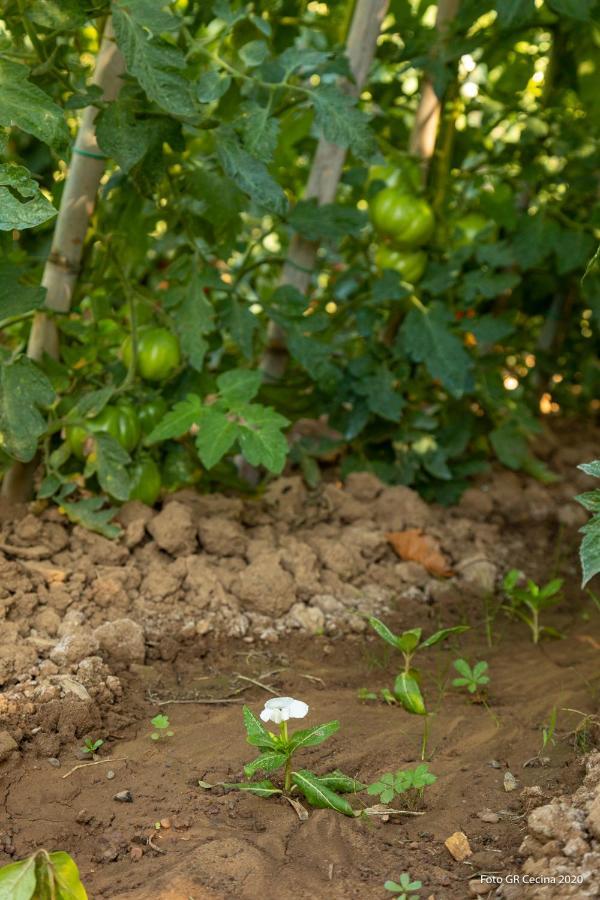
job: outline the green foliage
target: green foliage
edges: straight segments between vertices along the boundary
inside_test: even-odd
[[[230,2],[161,4],[148,0],[69,2],[6,6],[0,66],[0,301],[3,329],[0,428],[4,459],[30,461],[39,449],[45,469],[40,496],[56,500],[71,518],[112,535],[110,499],[126,500],[141,461],[150,458],[159,471],[170,470],[175,447],[204,486],[239,483],[234,459],[239,453],[267,479],[291,458],[312,486],[319,481],[319,464],[335,446],[343,473],[365,469],[392,483],[413,485],[427,498],[450,504],[492,458],[546,482],[553,476],[530,451],[542,399],[551,412],[586,412],[599,394],[600,377],[597,362],[600,273],[591,259],[597,242],[598,205],[589,187],[595,176],[592,136],[600,123],[591,0],[502,0],[491,17],[478,4],[462,4],[440,59],[434,23],[423,4],[391,4],[367,87],[354,99],[340,24],[351,14],[347,0],[331,0],[327,17],[294,0],[287,5]],[[90,226],[69,315],[51,314],[60,336],[59,358],[22,363],[33,314],[45,299],[40,279],[76,136],[76,120],[88,103],[98,108],[97,137],[108,170]],[[169,411],[149,437],[124,453],[102,437],[91,440],[95,457],[79,458],[65,449],[64,430],[98,414],[84,411],[83,398],[105,390],[142,405],[160,396]],[[437,149],[426,186],[420,185],[418,164],[406,154],[418,99],[409,87],[415,71],[432,76],[437,93],[457,95],[456,130]],[[382,265],[399,259],[406,234],[379,235],[365,211],[386,187],[410,200],[436,229],[417,252],[418,267],[404,273]],[[119,347],[147,326],[176,335],[182,358],[164,380],[145,379],[135,366],[126,366]],[[103,24],[109,12],[129,72],[117,99],[105,102],[90,78]],[[284,379],[260,378],[252,395],[228,397],[219,378],[232,371],[258,374],[271,320],[282,330],[288,357]],[[347,150],[340,184],[332,201],[320,206],[306,187],[309,168],[321,137]],[[321,245],[306,293],[281,283],[282,261],[298,237]],[[296,421],[326,417],[335,439],[299,437],[290,448],[284,432]],[[599,565],[592,522],[583,540],[589,562],[584,578]]]
[[[417,797],[422,797],[425,788],[434,783],[437,779],[435,775],[430,772],[427,764],[423,763],[412,770],[399,769],[396,773],[385,773],[378,780],[367,787],[367,794],[378,795],[382,804],[391,804],[397,796],[408,793],[413,801]]]
[[[26,859],[0,868],[0,900],[36,900],[36,898],[51,897],[55,900],[87,900],[87,894],[80,880],[77,866],[69,855],[61,851],[50,853],[44,850],[39,850]]]
[[[174,736],[174,732],[170,728],[170,719],[165,715],[159,714],[151,719],[151,723],[156,730],[150,736],[153,741],[158,741],[165,738]]]
[[[600,572],[600,489],[598,488],[578,495],[575,499],[586,509],[593,514],[591,518],[580,530],[584,536],[581,542],[580,555],[582,570],[582,586],[586,585],[594,576]],[[578,467],[587,474],[593,477],[600,478],[600,459],[589,463],[582,464]]]
[[[266,729],[261,721],[248,707],[243,706],[243,716],[247,742],[261,750],[259,757],[244,766],[244,774],[249,778],[259,772],[273,772],[284,768],[283,791],[289,793],[293,790],[298,789],[313,807],[328,808],[349,816],[356,815],[343,794],[354,793],[364,789],[365,785],[337,770],[320,777],[306,770],[293,771],[293,755],[305,748],[319,745],[338,731],[340,726],[339,722],[335,721],[299,730],[289,735],[287,720],[281,720],[279,736]],[[249,791],[263,797],[283,792],[269,781],[227,784],[226,787]],[[228,385],[231,391],[236,391],[235,380],[232,376]],[[248,389],[239,380],[237,389],[243,393]]]
[[[490,680],[489,676],[486,674],[489,667],[487,661],[479,661],[472,668],[467,661],[461,658],[454,661],[453,665],[459,674],[459,677],[453,679],[452,685],[456,687],[466,687],[469,693],[474,694],[485,689]]]
[[[99,749],[104,745],[104,740],[100,739],[95,740],[90,737],[84,740],[84,745],[82,748],[82,752],[94,756]]]
[[[417,880],[413,881],[409,873],[405,872],[400,875],[399,883],[388,879],[384,884],[384,888],[398,896],[398,900],[419,900],[419,895],[413,892],[421,890],[422,882]]]
[[[543,586],[537,585],[532,579],[526,579],[519,570],[513,569],[508,572],[503,581],[503,588],[509,603],[503,607],[508,613],[524,621],[530,629],[533,643],[537,644],[542,636],[557,638],[563,637],[556,629],[540,625],[540,613],[557,605],[562,599],[561,589],[563,584],[563,579],[559,578],[553,579]]]

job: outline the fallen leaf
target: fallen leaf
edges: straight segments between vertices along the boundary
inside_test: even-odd
[[[600,643],[594,638],[590,635],[585,634],[583,635],[576,635],[576,639],[581,643],[589,644],[594,650],[600,650]]]
[[[143,849],[140,847],[131,847],[129,853],[130,859],[133,861],[139,861],[143,856]]]
[[[463,832],[457,831],[445,840],[445,845],[451,855],[455,860],[461,862],[473,854],[467,837]]]
[[[308,818],[308,812],[304,806],[297,800],[284,794],[285,799],[289,802],[297,814],[300,821],[306,821]]]
[[[439,542],[433,537],[423,533],[422,529],[410,529],[405,531],[388,533],[384,535],[395,551],[403,560],[418,562],[433,575],[440,577],[450,577],[453,573],[448,562],[441,549]]]

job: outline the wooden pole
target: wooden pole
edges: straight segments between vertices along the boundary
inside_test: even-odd
[[[427,77],[423,82],[420,100],[415,119],[409,145],[410,152],[421,159],[423,175],[423,180],[426,180],[430,161],[435,149],[442,106],[442,98],[436,95],[431,78]],[[439,0],[436,21],[437,38],[434,52],[442,50],[451,30],[451,26],[459,7],[460,0]]]
[[[56,222],[51,250],[44,268],[42,284],[46,289],[45,306],[54,311],[64,313],[70,309],[73,292],[77,280],[86,235],[95,204],[100,181],[105,168],[105,161],[96,141],[95,122],[98,111],[96,107],[90,106],[84,110],[77,136]],[[105,27],[92,82],[102,89],[104,101],[113,101],[118,94],[125,65],[123,58],[115,42],[110,18]],[[34,317],[28,343],[27,356],[39,362],[45,354],[58,358],[59,342],[56,324],[41,310]],[[31,496],[34,474],[37,463],[37,458],[29,463],[15,462],[5,475],[2,484],[2,495],[12,502],[22,502]]]
[[[358,97],[366,81],[375,53],[382,22],[387,11],[389,0],[357,0],[347,40],[347,56],[355,81],[346,85],[347,92]],[[347,150],[320,138],[314,157],[305,194],[306,199],[316,198],[320,206],[334,201],[341,176]],[[309,286],[319,245],[318,241],[310,241],[295,234],[291,240],[279,285],[291,285],[305,295]],[[261,367],[266,378],[272,381],[280,378],[286,369],[288,358],[285,333],[277,323],[270,322],[268,330],[267,346],[261,361]]]

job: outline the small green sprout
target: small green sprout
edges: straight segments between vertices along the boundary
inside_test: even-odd
[[[385,773],[379,780],[368,786],[367,793],[373,795],[378,795],[382,804],[390,804],[397,795],[408,793],[409,798],[412,802],[422,798],[425,788],[432,784],[437,780],[435,775],[429,771],[428,765],[424,763],[419,765],[413,770],[404,770],[400,769],[395,773]]]
[[[88,754],[91,756],[95,756],[97,752],[104,744],[104,740],[100,739],[95,739],[89,737],[84,740],[84,745],[81,749],[82,753]]]
[[[419,900],[419,895],[413,892],[418,891],[422,888],[422,882],[417,880],[412,882],[410,874],[405,872],[400,875],[399,883],[388,879],[384,884],[384,888],[389,891],[397,895],[398,900]]]
[[[425,639],[422,639],[422,628],[409,629],[396,636],[381,620],[371,616],[368,620],[371,627],[384,641],[402,654],[404,668],[397,674],[392,693],[387,688],[381,691],[382,698],[389,705],[397,699],[408,713],[422,716],[424,724],[420,758],[425,759],[428,740],[429,724],[429,715],[421,688],[421,671],[413,667],[413,659],[416,654],[445,640],[452,635],[463,633],[470,626],[456,626],[439,630]]]
[[[170,728],[170,722],[167,716],[160,714],[154,717],[151,721],[151,723],[157,730],[150,735],[152,740],[157,741],[168,737],[172,737],[175,733]]]
[[[553,579],[543,586],[539,586],[531,579],[524,579],[523,573],[513,568],[508,572],[503,581],[503,588],[509,603],[502,607],[510,614],[519,618],[527,624],[531,631],[533,643],[538,644],[540,639],[544,634],[556,638],[563,637],[556,629],[539,625],[540,613],[558,604],[562,600],[561,590],[563,583],[563,579]],[[525,580],[525,587],[518,585]]]
[[[455,687],[466,687],[469,693],[474,694],[481,692],[485,692],[485,686],[489,683],[490,679],[487,673],[489,667],[486,661],[477,662],[472,668],[466,660],[461,658],[454,661],[453,665],[461,677],[453,678],[452,685]]]

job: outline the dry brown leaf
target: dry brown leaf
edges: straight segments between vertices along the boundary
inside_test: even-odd
[[[451,855],[455,860],[461,862],[473,854],[467,837],[463,832],[457,831],[445,840],[445,845]]]
[[[404,560],[418,562],[433,575],[440,577],[449,577],[453,574],[448,561],[442,551],[438,541],[433,537],[423,533],[422,529],[411,529],[403,531],[386,533],[385,537],[399,556]]]
[[[600,644],[595,638],[590,635],[585,634],[583,635],[576,635],[576,639],[581,643],[587,644],[596,650],[600,650]]]

